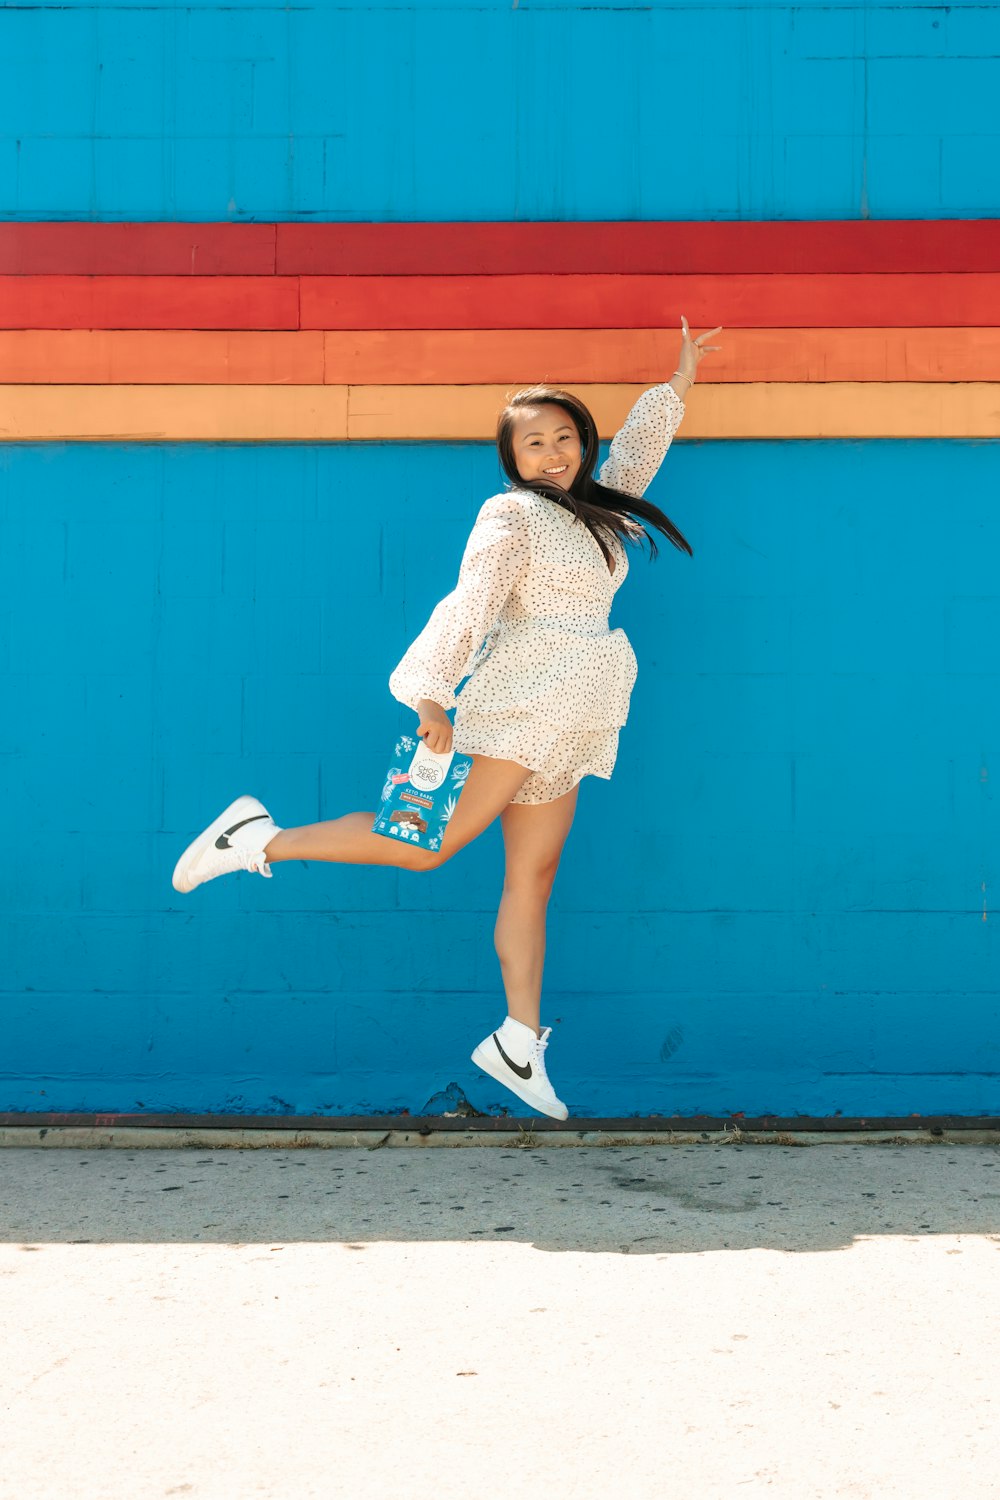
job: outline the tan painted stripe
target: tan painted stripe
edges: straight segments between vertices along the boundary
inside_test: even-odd
[[[301,331],[103,330],[26,330],[0,331],[0,383],[198,384],[525,384],[543,379],[555,383],[654,383],[676,366],[680,338],[674,329]],[[702,367],[701,383],[1000,380],[1000,328],[724,329],[720,347]]]
[[[55,440],[124,441],[308,441],[345,440],[348,387],[319,385],[279,387],[268,385],[242,386],[167,385],[153,386],[6,386],[0,386],[0,441]]]
[[[0,386],[0,440],[275,441],[406,440],[490,440],[508,387],[504,386],[118,386],[6,386]],[[1000,383],[875,383],[700,385],[689,399],[679,439],[911,437],[1000,438]],[[594,412],[602,435],[610,438],[645,385],[573,385]]]
[[[1000,437],[1000,383],[927,384],[926,383],[699,385],[689,398],[679,438],[918,437]],[[506,397],[507,387],[427,387],[351,386],[347,427],[350,439],[486,439],[494,436],[496,416]],[[613,436],[644,385],[575,385],[571,388],[590,406],[603,437]]]

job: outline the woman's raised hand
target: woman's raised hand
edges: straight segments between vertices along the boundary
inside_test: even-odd
[[[686,316],[681,315],[682,333],[682,344],[678,367],[679,372],[693,383],[699,361],[706,353],[718,351],[721,346],[709,345],[704,341],[722,331],[722,324],[701,334],[695,339],[691,338]]]
[[[435,753],[446,754],[452,750],[453,726],[444,709],[430,699],[420,699],[418,710],[419,721],[418,734],[428,748]]]

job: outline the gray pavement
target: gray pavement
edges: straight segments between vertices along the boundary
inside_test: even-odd
[[[31,1148],[0,1152],[1,1499],[140,1500],[153,1496],[427,1500],[455,1494],[705,1500],[882,1497],[994,1500],[1000,1444],[995,1377],[1000,1321],[1000,1147],[828,1145],[821,1148],[708,1144],[612,1148],[408,1150],[86,1150]]]

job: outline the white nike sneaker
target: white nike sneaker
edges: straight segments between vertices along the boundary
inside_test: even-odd
[[[500,1028],[482,1041],[470,1056],[475,1064],[533,1108],[546,1115],[558,1119],[567,1119],[568,1107],[558,1099],[547,1076],[544,1055],[552,1028],[544,1028],[540,1037],[529,1027],[508,1016]]]
[[[217,876],[241,870],[253,871],[270,878],[272,873],[264,853],[267,844],[280,831],[261,802],[252,796],[241,796],[228,806],[186,849],[175,866],[171,883],[177,891],[184,893]]]

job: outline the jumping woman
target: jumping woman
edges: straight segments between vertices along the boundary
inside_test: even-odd
[[[483,503],[466,545],[455,589],[441,601],[388,680],[391,694],[418,714],[418,734],[432,752],[465,754],[474,761],[438,852],[398,843],[372,831],[374,812],[352,812],[331,821],[282,830],[257,798],[240,796],[181,854],[172,885],[182,893],[220,875],[246,869],[270,877],[270,866],[288,860],[314,860],[426,871],[440,867],[500,817],[507,865],[494,937],[509,1015],[472,1053],[472,1061],[535,1110],[562,1120],[569,1114],[548,1080],[544,1055],[552,1028],[539,1029],[547,906],[584,775],[610,778],[637,673],[636,657],[623,629],[608,629],[609,610],[630,565],[624,544],[646,538],[655,557],[656,543],[641,523],[645,520],[690,556],[692,548],[664,512],[642,498],[657,472],[684,414],[684,400],[717,327],[692,340],[684,316],[679,366],[669,381],[646,390],[631,409],[595,481],[599,432],[583,402],[565,391],[541,385],[517,393],[499,416],[496,448],[510,487]]]

